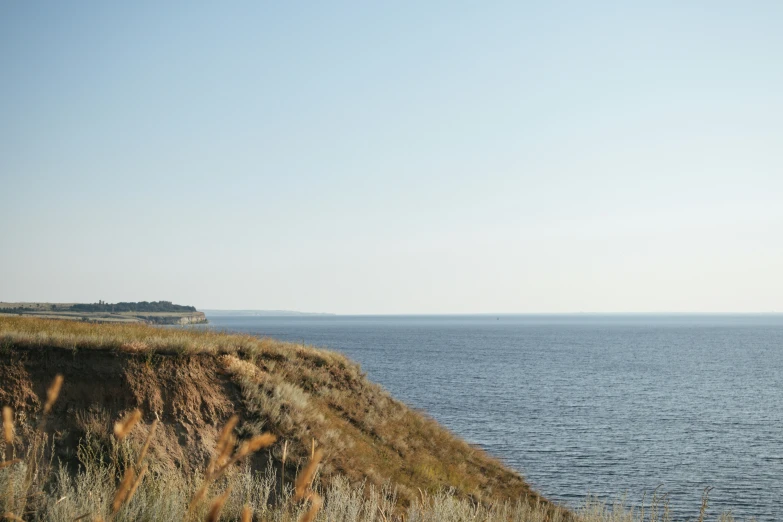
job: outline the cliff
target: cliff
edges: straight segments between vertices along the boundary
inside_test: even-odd
[[[396,489],[400,506],[451,487],[457,496],[483,504],[507,501],[552,506],[533,491],[518,473],[458,438],[426,416],[407,407],[365,377],[357,364],[334,352],[249,336],[221,334],[206,330],[163,329],[139,324],[101,324],[20,317],[0,317],[0,405],[12,406],[20,440],[33,440],[48,385],[58,373],[64,377],[62,391],[48,418],[48,431],[54,435],[54,458],[73,470],[84,464],[84,451],[75,449],[85,442],[111,454],[110,426],[134,408],[141,412],[140,427],[130,441],[139,447],[157,418],[161,422],[150,445],[151,470],[174,472],[190,476],[204,469],[214,452],[221,427],[234,414],[240,419],[234,434],[239,440],[263,432],[272,432],[279,440],[272,450],[249,461],[252,470],[282,469],[283,477],[293,478],[316,446],[325,452],[319,478],[325,485],[341,479],[353,484],[388,485]]]
[[[191,312],[189,313],[161,313],[157,314],[153,313],[146,314],[138,313],[134,316],[149,324],[168,325],[179,325],[200,324],[208,322],[206,316],[203,312]]]

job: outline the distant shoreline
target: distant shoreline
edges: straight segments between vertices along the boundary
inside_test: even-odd
[[[219,310],[205,309],[201,311],[209,315],[218,316],[247,316],[270,317],[318,316],[329,317],[365,317],[370,318],[374,317],[437,318],[443,318],[447,317],[456,318],[520,318],[524,317],[533,318],[607,318],[684,317],[754,317],[783,316],[783,312],[777,311],[755,312],[537,312],[503,313],[471,312],[461,313],[327,313],[267,310]]]
[[[225,310],[205,309],[202,310],[205,314],[217,316],[251,316],[274,317],[303,316],[335,316],[338,314],[330,313],[308,312],[304,312],[280,310]]]
[[[183,307],[166,302],[150,303],[146,302],[136,303],[120,303],[115,305],[101,302],[94,304],[72,303],[18,302],[15,303],[0,302],[0,316],[26,316],[47,319],[61,319],[88,322],[111,323],[143,323],[157,325],[176,325],[203,324],[208,322],[206,315],[192,307]]]

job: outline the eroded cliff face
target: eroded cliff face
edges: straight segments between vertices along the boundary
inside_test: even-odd
[[[152,358],[101,351],[83,353],[54,349],[10,351],[0,354],[0,404],[11,406],[18,416],[16,426],[20,446],[33,438],[46,390],[56,374],[64,375],[64,383],[59,398],[47,419],[47,431],[53,435],[55,459],[68,464],[76,464],[76,448],[90,437],[107,451],[111,444],[111,428],[114,423],[133,408],[139,408],[145,415],[130,439],[136,446],[144,438],[155,418],[161,421],[157,436],[151,442],[150,452],[154,457],[154,468],[181,469],[187,473],[204,468],[215,446],[220,427],[231,414],[239,413],[241,398],[236,387],[222,375],[212,356],[185,357],[157,356]]]
[[[206,316],[203,312],[196,312],[180,318],[180,324],[200,324],[208,322]]]
[[[432,493],[453,487],[456,495],[484,502],[526,500],[545,503],[518,474],[452,435],[435,422],[395,401],[380,387],[368,381],[357,366],[336,354],[268,341],[256,352],[214,353],[155,353],[135,342],[105,350],[85,345],[68,348],[22,345],[8,334],[0,354],[0,404],[12,407],[20,443],[17,452],[23,454],[24,442],[31,440],[40,421],[41,399],[57,373],[65,377],[61,393],[46,421],[47,430],[52,436],[53,459],[78,468],[77,447],[90,443],[110,452],[112,424],[137,407],[143,418],[128,439],[134,447],[140,448],[156,419],[160,422],[150,447],[151,469],[180,469],[184,474],[204,470],[216,447],[219,431],[232,414],[240,417],[235,435],[241,439],[269,430],[281,441],[267,452],[260,452],[247,462],[254,471],[263,472],[270,463],[280,470],[282,445],[287,444],[286,476],[293,477],[308,458],[313,444],[326,453],[320,476],[327,482],[340,475],[356,485],[366,482],[379,488],[387,482],[395,486],[403,504],[416,499],[423,491]],[[78,324],[72,327],[110,334],[121,329],[115,326]],[[147,326],[122,326],[124,330],[149,328],[149,336],[167,335]],[[243,342],[242,336],[226,336],[227,341]],[[197,332],[182,331],[175,335],[196,336]],[[57,328],[57,321],[49,321],[48,328]]]
[[[204,324],[208,322],[206,316],[203,312],[194,312],[192,313],[185,313],[173,315],[150,315],[138,314],[137,317],[145,322],[152,324],[175,325]]]

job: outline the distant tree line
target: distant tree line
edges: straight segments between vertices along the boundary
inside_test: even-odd
[[[85,312],[197,312],[196,308],[192,306],[179,305],[173,304],[169,301],[159,301],[149,302],[145,301],[139,302],[121,302],[112,304],[101,301],[97,303],[89,304],[74,304],[69,309],[70,311]]]
[[[31,312],[39,312],[44,311],[31,307],[9,307],[0,309],[0,313],[13,314],[28,314]]]
[[[41,312],[56,311],[58,310],[57,304],[43,303],[27,303],[20,306],[10,307],[0,307],[0,313],[15,314],[23,314],[33,312]],[[58,309],[62,310],[62,308]]]

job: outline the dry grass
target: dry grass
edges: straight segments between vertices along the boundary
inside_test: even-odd
[[[322,358],[322,363],[331,363],[338,360],[346,364],[349,360],[338,354],[291,343],[283,343],[269,339],[260,339],[251,335],[228,334],[202,329],[161,328],[143,324],[100,324],[72,321],[13,316],[0,317],[0,346],[12,346],[16,348],[62,348],[76,351],[85,350],[106,350],[130,352],[188,355],[193,354],[242,354],[250,357],[263,355],[287,358],[297,355],[316,356]]]
[[[159,472],[145,481],[143,470],[131,487],[127,478],[118,480],[122,463],[116,458],[106,459],[83,454],[83,469],[74,475],[62,468],[53,469],[46,486],[26,495],[37,500],[20,511],[8,494],[0,498],[0,510],[8,520],[46,521],[101,520],[120,522],[165,520],[208,521],[226,520],[285,522],[561,522],[570,519],[576,522],[672,522],[664,496],[655,495],[643,508],[628,509],[621,503],[609,505],[589,500],[572,515],[564,512],[554,513],[544,505],[532,505],[523,500],[482,504],[455,497],[453,490],[443,490],[431,495],[422,492],[416,501],[401,511],[394,488],[388,484],[381,489],[363,484],[353,486],[346,478],[336,477],[326,486],[316,479],[311,489],[300,495],[288,487],[276,503],[271,498],[278,482],[275,470],[270,466],[262,473],[252,471],[249,466],[235,467],[211,483],[217,492],[211,500],[198,496],[208,478],[197,474],[187,476],[173,471]],[[0,472],[0,486],[7,492],[9,485],[22,484],[27,458]],[[308,485],[317,466],[308,464],[300,473],[298,483]],[[728,522],[735,520],[729,515],[721,515],[713,520]],[[220,461],[219,448],[215,447],[215,462]],[[699,521],[706,521],[703,508]],[[123,499],[117,504],[118,495]]]
[[[352,485],[347,480],[337,478],[327,485],[316,484],[316,489],[324,500],[321,508],[314,516],[314,522],[554,522],[565,518],[552,517],[549,510],[520,501],[482,505],[458,498],[448,490],[431,495],[423,495],[420,500],[399,511],[394,491],[389,487],[379,489],[372,486]],[[223,479],[216,488],[220,491],[215,497],[221,499],[220,520],[227,521],[247,520],[242,515],[252,505],[252,520],[274,522],[299,522],[306,520],[311,508],[309,504],[295,501],[290,492],[277,503],[272,501],[272,492],[278,480],[271,467],[264,473],[254,473],[242,467]],[[108,465],[95,464],[75,477],[64,473],[54,477],[51,492],[43,492],[41,511],[24,515],[24,520],[35,521],[69,522],[87,513],[92,514],[83,520],[95,520],[94,513],[107,513],[106,498],[116,487],[115,483],[107,479],[112,470]],[[199,477],[184,477],[180,475],[163,474],[142,482],[135,496],[114,516],[114,522],[173,520],[188,520],[187,508],[189,499],[198,483]],[[627,508],[622,504],[609,505],[589,500],[574,515],[573,522],[675,522],[665,511],[665,506],[648,503],[644,510]],[[215,501],[208,499],[199,504],[189,520],[208,520]],[[718,522],[730,522],[734,520],[729,514],[704,519]]]

